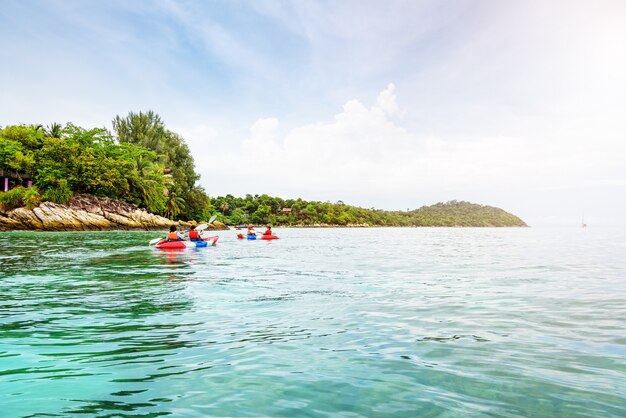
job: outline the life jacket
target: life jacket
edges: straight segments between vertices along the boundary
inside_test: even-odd
[[[199,238],[199,232],[195,230],[190,230],[188,235],[190,240],[198,240]]]
[[[169,232],[167,235],[168,242],[169,241],[177,241],[179,240],[178,236],[176,232]]]
[[[272,233],[271,229],[267,229],[263,234],[264,235],[272,235]]]

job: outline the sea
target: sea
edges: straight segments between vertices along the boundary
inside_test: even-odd
[[[331,417],[626,417],[626,229],[572,228],[391,228],[275,229],[280,239],[273,241],[238,240],[235,230],[222,231],[216,246],[164,251],[147,245],[161,234],[153,232],[0,232],[0,417],[206,417],[210,416]]]

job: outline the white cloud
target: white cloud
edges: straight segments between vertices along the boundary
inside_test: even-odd
[[[9,100],[0,101],[1,124],[70,121],[86,126],[106,125],[115,114],[154,108],[172,129],[187,138],[206,189],[212,194],[267,193],[287,197],[341,200],[364,206],[406,208],[448,199],[465,199],[552,216],[593,201],[597,212],[623,217],[626,174],[626,120],[623,116],[626,100],[625,1],[601,0],[594,2],[478,2],[443,9],[437,1],[357,4],[353,2],[301,3],[256,2],[245,10],[235,5],[205,6],[163,0],[150,5],[122,2],[93,5],[52,1],[35,8],[32,4],[10,3],[0,11],[0,45],[13,60],[0,69],[0,90]]]
[[[239,163],[238,175],[247,178],[247,186],[255,190],[271,189],[277,186],[295,191],[306,189],[333,195],[346,191],[373,194],[394,191],[414,192],[443,182],[449,185],[455,181],[464,183],[472,179],[461,175],[461,171],[472,171],[484,158],[483,147],[494,147],[491,142],[480,142],[469,145],[452,145],[437,139],[418,138],[393,122],[391,116],[400,113],[392,84],[380,94],[375,106],[368,108],[356,99],[347,101],[332,122],[311,124],[292,129],[282,138],[277,136],[278,120],[274,118],[260,119],[255,122],[250,130],[250,136],[237,153],[224,159],[224,164],[229,165],[236,159]],[[465,155],[478,161],[464,160]],[[262,160],[274,162],[270,164],[261,164]]]
[[[265,193],[282,196],[324,200],[343,200],[357,205],[382,207],[387,209],[415,207],[440,200],[467,199],[487,204],[503,204],[498,195],[505,196],[511,207],[533,195],[546,193],[545,186],[569,192],[586,184],[623,185],[626,178],[620,157],[626,155],[626,146],[587,148],[588,143],[574,135],[530,137],[484,137],[449,140],[439,137],[428,137],[408,131],[392,119],[402,111],[397,102],[394,85],[390,85],[379,95],[375,106],[368,107],[356,99],[347,101],[332,121],[309,124],[291,129],[281,136],[277,118],[260,118],[251,126],[249,136],[238,149],[211,162],[212,179],[220,173],[229,173],[222,179],[224,192],[242,195],[246,193]],[[215,195],[215,187],[207,189]]]
[[[250,138],[243,142],[243,157],[249,159],[250,165],[254,165],[255,161],[259,161],[267,155],[273,155],[282,153],[282,149],[276,140],[276,135],[279,124],[277,118],[260,118],[254,123],[250,129]]]
[[[396,116],[401,114],[400,110],[396,102],[395,88],[395,84],[389,84],[386,89],[379,93],[377,100],[377,108],[384,112],[391,117]]]

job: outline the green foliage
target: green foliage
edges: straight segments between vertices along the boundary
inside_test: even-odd
[[[166,130],[163,122],[157,114],[151,111],[137,113],[129,112],[128,116],[124,118],[117,116],[113,119],[113,128],[121,143],[129,143],[153,150],[160,154],[164,153],[166,142]]]
[[[63,132],[63,128],[61,124],[54,122],[46,128],[44,132],[48,137],[55,138],[60,138]]]
[[[214,211],[206,192],[195,184],[200,177],[195,171],[194,162],[189,149],[183,138],[166,129],[160,117],[153,112],[130,113],[126,118],[116,117],[113,122],[116,138],[103,128],[86,129],[69,123],[64,126],[54,122],[45,129],[40,125],[8,126],[0,130],[0,169],[18,177],[30,174],[39,190],[33,189],[26,204],[33,205],[40,199],[66,204],[74,193],[86,193],[129,202],[145,208],[149,211],[176,219],[207,219]]]
[[[166,216],[172,218],[177,218],[181,212],[183,208],[185,203],[180,194],[180,189],[174,187],[170,189],[169,188],[166,203]]]
[[[1,137],[0,138],[0,167],[14,169],[12,165],[14,161],[17,154],[22,152],[23,148],[21,144],[17,141]]]
[[[57,187],[50,187],[45,190],[43,196],[43,200],[49,201],[60,204],[67,204],[73,196],[73,192],[69,187],[66,179],[59,179]]]
[[[21,172],[28,172],[32,170],[34,163],[33,153],[25,149],[25,147],[19,142],[15,140],[0,136],[0,169]]]
[[[188,192],[184,195],[185,205],[185,209],[184,218],[186,219],[205,220],[211,217],[214,211],[213,207],[210,203],[209,198],[203,188],[199,186],[195,186]]]
[[[18,186],[6,192],[0,192],[0,204],[5,212],[6,211],[11,210],[24,205],[24,195],[26,190],[23,186]]]
[[[434,205],[424,207],[408,213],[418,226],[455,226],[488,227],[519,226],[527,226],[524,222],[516,216],[494,207],[474,204],[467,202],[453,200],[446,203],[438,203]]]
[[[41,200],[41,196],[37,187],[32,187],[26,188],[22,186],[18,186],[6,192],[0,192],[0,206],[6,211],[20,207],[25,206],[29,209],[32,209],[38,205]]]
[[[285,200],[265,195],[247,195],[244,199],[229,195],[210,199],[212,205],[222,212],[225,223],[230,224],[252,223],[259,224],[269,223],[280,225],[313,225],[317,224],[338,225],[401,226],[526,226],[524,222],[515,216],[497,208],[469,203],[453,201],[424,207],[413,211],[385,211],[372,208],[368,209],[347,205],[340,201],[336,203],[298,200]]]
[[[32,209],[38,205],[41,201],[41,195],[38,188],[36,186],[32,186],[25,189],[23,196],[23,204],[27,209]]]
[[[227,223],[235,225],[238,225],[244,223],[248,223],[248,215],[240,208],[236,208],[236,209],[232,211],[227,221]]]
[[[122,144],[121,147],[126,159],[130,164],[130,169],[126,174],[129,186],[129,192],[126,200],[144,207],[150,212],[162,214],[165,211],[166,201],[165,189],[172,184],[171,179],[163,174],[163,166],[157,163],[157,156],[154,152],[138,146],[130,144]]]
[[[35,150],[41,147],[45,135],[39,126],[31,125],[14,125],[12,126],[8,126],[1,130],[0,137],[19,142],[25,149]]]
[[[171,180],[167,188],[165,201],[159,200],[152,205],[154,209],[159,208],[164,209],[166,215],[172,218],[186,220],[195,219],[212,210],[209,204],[208,197],[203,189],[199,188],[196,183],[200,176],[196,172],[193,158],[187,145],[182,137],[175,133],[166,129],[162,119],[152,111],[135,113],[131,112],[124,118],[117,116],[113,121],[113,128],[121,144],[130,144],[152,150],[158,157],[158,162],[164,166],[164,172]]]
[[[264,224],[270,222],[270,212],[271,208],[267,205],[263,204],[260,204],[257,209],[251,214],[250,219],[252,223],[257,224]]]

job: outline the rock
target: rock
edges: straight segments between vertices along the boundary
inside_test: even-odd
[[[81,210],[89,213],[96,214],[104,216],[101,206],[101,200],[91,195],[77,194],[70,200],[69,207],[75,210]]]
[[[97,213],[92,213],[82,210],[74,211],[73,215],[83,226],[83,230],[101,230],[114,229],[114,224],[107,219],[103,216]]]
[[[25,229],[43,229],[43,224],[39,218],[34,214],[34,212],[25,208],[18,208],[9,212],[8,216],[12,220],[18,224],[18,225],[22,225]]]
[[[218,221],[214,221],[213,223],[209,225],[207,229],[212,230],[227,230],[230,228],[224,224],[223,223]]]
[[[164,230],[177,223],[165,218],[148,212],[129,203],[82,194],[76,194],[66,206],[49,202],[43,202],[33,209],[19,208],[0,214],[0,230],[43,230],[50,231],[73,230],[106,230],[123,229]],[[209,229],[229,229],[223,224],[215,222]],[[187,228],[192,225],[196,225],[196,222],[180,222],[181,228]]]
[[[0,216],[0,230],[4,231],[11,230],[17,230],[30,229],[32,228],[26,226],[21,222],[18,220],[14,219],[9,216]]]
[[[49,230],[53,231],[58,230],[84,230],[83,226],[78,217],[74,216],[74,211],[66,206],[48,202],[43,202],[32,211],[43,224],[42,230]]]

